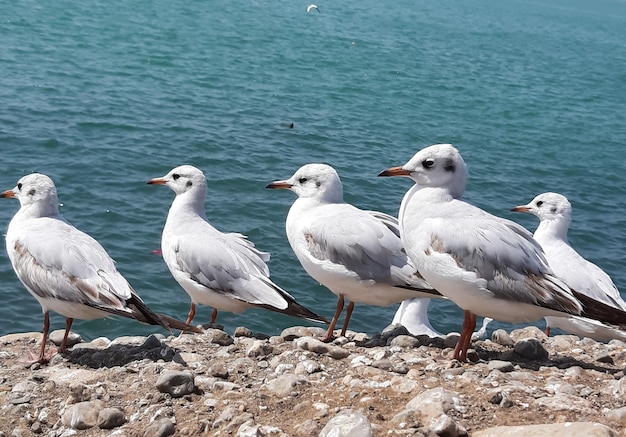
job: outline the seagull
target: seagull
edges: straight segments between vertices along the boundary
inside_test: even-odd
[[[117,315],[166,328],[189,329],[190,327],[166,316],[156,314],[148,308],[126,280],[117,270],[114,262],[101,245],[92,237],[69,224],[60,214],[57,192],[54,182],[46,175],[35,173],[21,177],[14,189],[0,193],[0,198],[18,198],[21,207],[10,222],[6,235],[6,247],[11,264],[20,281],[40,304],[44,315],[43,336],[40,352],[36,362],[47,363],[51,356],[44,353],[50,327],[49,312],[54,311],[66,318],[66,328],[59,351],[65,352],[69,332],[74,319],[92,319]]]
[[[153,185],[167,185],[176,195],[169,211],[162,235],[161,249],[163,258],[174,278],[191,297],[191,305],[186,324],[194,319],[197,304],[203,304],[213,308],[211,323],[215,323],[218,310],[239,313],[254,306],[285,314],[327,324],[327,320],[298,304],[292,296],[270,280],[268,266],[269,254],[258,250],[244,235],[237,233],[222,233],[210,224],[204,211],[207,186],[205,175],[198,168],[188,165],[183,165],[173,169],[163,177],[151,179],[147,183]]]
[[[311,4],[307,6],[307,13],[314,9],[319,13],[320,13],[318,6],[315,4]]]
[[[626,311],[626,303],[611,279],[604,271],[578,254],[569,244],[567,234],[571,219],[572,207],[567,198],[561,194],[548,192],[540,194],[527,204],[515,207],[511,211],[530,213],[538,217],[540,222],[533,236],[541,246],[548,262],[554,273],[570,287],[594,299],[621,310]],[[596,320],[577,317],[546,317],[546,334],[550,335],[550,327],[556,327],[573,334],[604,341],[616,338],[626,342],[626,332],[607,325]]]
[[[323,341],[332,341],[334,328],[343,309],[345,299],[349,300],[341,335],[345,335],[355,302],[379,306],[384,306],[415,297],[443,297],[422,278],[404,252],[400,238],[397,220],[393,217],[376,211],[364,211],[344,202],[342,184],[335,169],[326,164],[307,164],[298,169],[291,178],[270,183],[267,188],[292,190],[298,197],[291,207],[286,219],[286,234],[293,251],[307,273],[338,296],[336,311]],[[430,325],[426,316],[424,323]],[[424,310],[428,305],[424,302]]]
[[[391,323],[393,325],[399,324],[403,326],[414,336],[422,335],[426,335],[432,338],[439,337],[443,337],[443,335],[434,329],[430,323],[427,311],[431,299],[419,298],[413,298],[402,301],[395,314]]]
[[[593,318],[617,325],[626,326],[626,313],[569,288],[550,268],[541,247],[527,230],[515,223],[492,215],[462,200],[466,185],[467,173],[465,162],[456,148],[449,144],[437,144],[418,151],[405,165],[384,170],[379,176],[408,176],[416,183],[405,195],[400,206],[399,219],[402,241],[407,253],[425,280],[465,311],[465,318],[460,338],[452,356],[460,361],[466,361],[472,333],[476,324],[476,315],[512,323],[531,322],[547,316],[565,316],[574,315]]]

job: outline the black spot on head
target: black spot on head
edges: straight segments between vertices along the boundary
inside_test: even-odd
[[[188,181],[186,184],[187,187],[190,187],[194,184],[190,181]]]
[[[556,213],[557,211],[557,207],[552,207],[551,210],[552,213]]]
[[[455,160],[448,158],[450,159],[447,159],[444,166],[444,170],[448,172],[455,172],[456,168],[454,161]]]
[[[29,189],[28,195],[32,196],[34,195],[36,191],[35,189],[31,189],[30,191]]]
[[[320,187],[321,186],[321,182],[317,181],[316,184],[317,187]]]

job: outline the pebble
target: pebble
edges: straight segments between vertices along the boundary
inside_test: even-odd
[[[526,359],[536,361],[540,361],[547,360],[549,355],[547,351],[543,346],[539,340],[535,338],[525,338],[516,342],[514,347],[515,353]]]
[[[65,332],[65,330],[53,330],[49,335],[49,340],[53,342],[56,346],[60,346],[62,342]],[[72,331],[70,331],[67,338],[66,345],[67,347],[71,347],[83,341],[80,335]]]
[[[170,394],[172,397],[177,398],[193,393],[194,389],[194,376],[191,372],[177,371],[166,371],[160,375],[156,383],[156,388],[161,392]]]
[[[361,411],[355,411],[351,409],[348,409],[341,412],[328,421],[320,433],[319,437],[373,437],[374,433],[371,425],[367,417]]]
[[[101,401],[91,401],[89,402],[79,402],[68,407],[63,415],[62,420],[63,425],[73,429],[83,430],[91,428],[97,425],[99,412],[104,407]]]
[[[175,432],[175,426],[173,422],[169,419],[161,419],[152,423],[146,428],[144,433],[144,437],[167,437],[173,435]]]
[[[497,370],[501,372],[511,372],[515,369],[512,363],[507,361],[496,360],[492,360],[488,362],[488,368],[490,371],[493,370]]]
[[[495,343],[503,346],[512,347],[515,343],[509,334],[505,330],[501,329],[497,329],[492,332],[491,340]]]
[[[336,359],[342,359],[349,356],[350,352],[342,347],[338,346],[330,345],[311,337],[302,337],[294,340],[293,343],[298,348],[306,350],[320,354],[324,354]]]
[[[98,427],[102,429],[112,429],[123,425],[126,421],[124,414],[120,409],[116,408],[105,408],[100,410],[98,414],[97,423]]]

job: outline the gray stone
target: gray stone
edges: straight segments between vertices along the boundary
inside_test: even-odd
[[[458,342],[460,338],[460,334],[455,332],[452,332],[447,334],[444,338],[444,346],[448,348],[454,348]]]
[[[157,380],[156,386],[159,391],[164,393],[168,393],[173,397],[177,398],[194,392],[194,376],[191,372],[177,371],[164,371]]]
[[[246,356],[251,357],[258,357],[267,356],[271,354],[274,350],[273,346],[270,345],[267,341],[261,340],[255,340],[250,347],[246,350]]]
[[[60,346],[62,342],[64,334],[65,334],[65,330],[53,330],[49,335],[49,340],[53,342],[56,346]],[[72,331],[70,331],[67,339],[66,346],[71,347],[83,341],[80,335]]]
[[[253,337],[253,332],[249,329],[245,327],[241,326],[240,326],[235,329],[235,330],[233,334],[234,337],[245,337],[249,338]]]
[[[294,326],[284,329],[279,336],[283,338],[287,341],[292,341],[297,338],[306,337],[321,337],[326,334],[324,328],[314,327]]]
[[[495,343],[504,346],[510,347],[514,346],[514,342],[510,336],[505,330],[501,329],[498,329],[492,332],[491,340]]]
[[[170,419],[161,419],[152,423],[145,429],[144,433],[144,437],[167,437],[173,435],[175,432],[175,426]]]
[[[14,385],[8,397],[9,402],[14,405],[29,403],[32,397],[34,396],[33,393],[37,388],[38,384],[33,381],[27,380],[18,383]]]
[[[102,429],[112,429],[123,425],[126,421],[125,417],[123,412],[117,408],[105,408],[99,411],[97,422],[98,427]]]
[[[504,373],[513,371],[514,367],[512,363],[507,361],[496,360],[492,360],[488,362],[488,370],[497,370]]]
[[[253,420],[249,420],[242,424],[238,429],[236,433],[237,437],[256,437],[260,436],[267,437],[289,437],[282,429],[272,426],[258,425]]]
[[[412,336],[408,335],[398,335],[391,340],[389,344],[391,347],[396,346],[406,348],[412,348],[419,347],[420,343],[418,339]]]
[[[277,396],[281,397],[285,397],[290,395],[295,389],[297,385],[304,382],[296,376],[292,374],[284,374],[269,382],[267,386],[269,390]]]
[[[520,329],[513,330],[510,335],[513,341],[516,342],[522,339],[528,338],[532,338],[543,341],[548,339],[548,337],[543,330],[540,329],[536,326],[531,325]]]
[[[324,354],[336,359],[341,359],[346,357],[350,355],[349,351],[339,346],[331,345],[325,343],[319,340],[315,339],[311,337],[302,337],[295,340],[294,341],[295,346],[301,349],[308,350],[320,354]]]
[[[209,338],[211,342],[217,344],[221,346],[228,346],[234,343],[234,339],[227,334],[227,333],[222,330],[216,329],[208,329],[204,335]]]
[[[598,362],[610,364],[614,364],[614,361],[610,354],[606,351],[600,351],[594,358],[594,360]]]
[[[80,430],[88,429],[97,425],[99,412],[103,407],[102,401],[91,401],[89,402],[81,402],[68,407],[62,417],[62,424],[67,427]]]
[[[304,373],[311,374],[318,372],[322,370],[321,365],[317,362],[313,360],[305,360],[300,362],[296,366],[295,373],[300,374]]]
[[[626,426],[626,407],[622,407],[617,409],[608,411],[605,416],[610,420],[618,423],[623,426]]]
[[[319,437],[373,437],[374,435],[371,424],[366,416],[362,412],[349,409],[341,412],[330,420],[322,430],[319,435]]]
[[[535,402],[538,408],[544,407],[548,409],[559,411],[566,411],[579,412],[584,409],[589,408],[593,408],[593,405],[590,401],[575,395],[563,394],[556,394],[553,396],[547,396],[536,399]]]
[[[515,343],[514,350],[517,354],[526,359],[531,360],[547,360],[549,355],[547,351],[543,346],[539,340],[535,338],[527,338],[519,340]]]
[[[460,403],[457,393],[449,391],[441,387],[426,390],[407,403],[406,408],[411,409],[416,411],[424,425],[439,435],[454,437],[468,434],[465,430],[453,420],[447,413],[460,408],[456,406]]]
[[[472,432],[472,437],[499,437],[503,436],[512,437],[570,437],[574,436],[597,437],[618,437],[619,433],[606,426],[598,423],[584,422],[566,422],[562,423],[543,424],[516,426],[500,426]]]

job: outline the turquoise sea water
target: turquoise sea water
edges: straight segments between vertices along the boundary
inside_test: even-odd
[[[335,296],[307,276],[293,256],[284,233],[284,219],[295,195],[263,189],[269,181],[287,178],[302,164],[321,161],[333,165],[342,176],[346,200],[360,207],[395,214],[410,181],[376,179],[379,170],[406,162],[418,149],[434,143],[451,142],[460,149],[471,171],[466,199],[492,212],[514,220],[534,231],[537,219],[508,212],[543,191],[558,191],[569,197],[575,211],[569,239],[579,252],[605,269],[624,291],[626,283],[626,2],[613,0],[401,1],[317,2],[321,13],[306,13],[307,2],[298,0],[185,2],[59,1],[0,0],[0,190],[13,188],[18,178],[35,170],[50,175],[57,183],[63,213],[70,222],[98,239],[118,263],[119,268],[151,308],[184,319],[190,299],[170,276],[161,257],[150,253],[160,245],[160,234],[173,194],[167,188],[148,186],[144,182],[186,162],[205,170],[209,181],[207,215],[220,230],[245,233],[263,250],[271,251],[272,278],[308,307],[330,318],[336,303]],[[4,250],[0,253],[1,333],[41,330],[41,308],[16,279]],[[254,309],[237,316],[223,312],[218,319],[230,331],[241,324],[270,335],[302,321]],[[87,338],[154,332],[153,328],[118,319],[74,323],[74,329]],[[374,334],[389,323],[396,308],[357,306],[350,328]],[[432,325],[444,332],[460,329],[461,311],[448,302],[431,304]],[[0,229],[4,230],[18,207],[17,201],[0,201]],[[194,321],[208,322],[210,310],[202,306]],[[64,326],[61,317],[52,316],[55,329]]]

